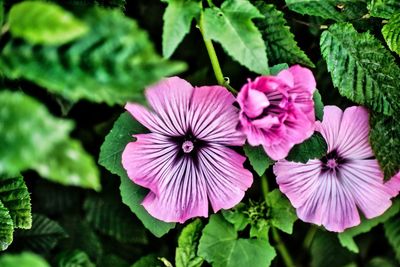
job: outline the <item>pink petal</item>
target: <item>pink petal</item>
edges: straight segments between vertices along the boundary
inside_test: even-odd
[[[274,160],[279,160],[283,159],[287,157],[291,149],[294,145],[295,144],[291,142],[286,139],[281,138],[280,143],[269,145],[263,145],[263,147],[265,151],[270,158]]]
[[[269,102],[267,96],[262,92],[249,88],[248,93],[247,99],[245,103],[246,109],[246,115],[250,117],[250,118],[254,118],[262,114],[263,111],[265,107],[269,106]]]
[[[382,214],[390,207],[392,203],[390,199],[394,196],[394,190],[383,183],[383,174],[379,167],[378,163],[374,158],[369,160],[352,160],[340,166],[339,177],[343,184],[353,195],[357,205],[367,218],[371,218],[376,217]]]
[[[226,147],[215,144],[202,149],[199,153],[199,169],[204,177],[207,185],[207,194],[215,213],[216,212],[221,209],[227,209],[231,208],[237,204],[242,200],[245,191],[251,186],[253,179],[251,172],[250,172],[243,167],[243,162],[247,159],[234,151]]]
[[[374,156],[370,145],[368,137],[369,133],[369,117],[368,112],[364,107],[353,106],[345,110],[341,119],[340,129],[337,138],[337,149],[341,156],[350,159],[363,159],[368,158]]]
[[[323,122],[316,121],[316,131],[320,132],[326,141],[328,145],[328,152],[329,152],[335,149],[337,145],[337,140],[339,135],[340,125],[343,113],[341,109],[335,106],[325,106],[324,111]]]
[[[278,79],[285,83],[288,87],[292,88],[294,85],[294,77],[290,69],[287,69],[280,71],[277,76]]]
[[[294,81],[294,85],[290,87],[294,88],[293,89],[292,92],[299,92],[306,91],[310,93],[312,95],[314,92],[316,88],[316,82],[313,74],[309,69],[305,68],[302,67],[298,65],[294,65],[287,70],[288,71],[291,73]],[[279,73],[278,78],[279,76],[282,73]],[[286,71],[286,70],[282,71],[282,72]]]
[[[201,87],[196,87],[191,98],[190,106],[187,117],[192,131],[196,138],[206,141],[222,144],[236,146],[243,145],[245,141],[245,137],[241,132],[237,130],[237,125],[239,121],[238,110],[232,105],[235,100],[232,94],[227,91],[227,89],[221,86],[205,86]]]

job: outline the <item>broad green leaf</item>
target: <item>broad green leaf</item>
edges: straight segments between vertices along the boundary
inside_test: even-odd
[[[311,244],[311,249],[310,249],[312,261],[311,262],[311,267],[346,266],[351,266],[350,263],[355,259],[354,254],[343,248],[338,241],[335,233],[325,232],[327,231],[318,230]]]
[[[331,19],[337,21],[347,21],[357,19],[368,13],[366,0],[285,0],[288,7],[290,9],[301,14],[303,14],[315,16],[319,16],[325,19]]]
[[[108,196],[100,195],[91,195],[85,200],[83,208],[86,212],[86,220],[90,222],[97,230],[106,235],[113,237],[120,242],[127,243],[145,244],[148,242],[144,227],[131,227],[137,220],[127,207],[120,202]]]
[[[32,214],[32,228],[28,230],[20,230],[16,231],[15,239],[18,239],[18,242],[28,249],[38,253],[47,253],[53,249],[57,244],[60,239],[68,237],[63,228],[56,222],[42,215],[36,214]]]
[[[132,135],[136,133],[143,133],[148,131],[133,118],[129,113],[125,112],[118,118],[109,134],[107,135],[103,144],[100,149],[99,164],[103,166],[112,173],[121,176],[121,184],[120,189],[123,203],[127,205],[131,210],[142,222],[146,228],[159,238],[171,229],[175,227],[175,223],[166,223],[156,219],[149,214],[144,208],[141,203],[147,193],[147,189],[141,187],[133,183],[127,176],[126,172],[122,166],[121,162],[122,152],[127,144],[134,141]]]
[[[260,12],[265,18],[253,20],[262,34],[263,39],[267,50],[267,54],[270,64],[286,63],[291,65],[297,63],[312,67],[316,67],[315,66],[305,53],[299,48],[293,34],[291,32],[284,17],[282,12],[277,10],[275,6],[271,4],[267,4],[263,1],[257,0],[258,1],[253,1]]]
[[[243,147],[245,154],[249,160],[251,165],[256,172],[259,176],[263,175],[267,168],[275,162],[265,153],[265,152],[262,146],[253,147],[247,144]]]
[[[130,267],[164,267],[164,266],[160,260],[154,255],[153,254],[149,254],[140,258],[137,262],[136,262]]]
[[[0,256],[0,266],[5,267],[50,267],[50,264],[47,263],[45,259],[38,255],[30,252],[23,252],[19,254],[4,254]]]
[[[357,226],[348,229],[338,235],[339,240],[342,246],[347,248],[351,251],[357,253],[359,252],[359,249],[353,238],[360,234],[369,232],[371,229],[381,223],[385,222],[392,217],[397,214],[400,210],[400,201],[396,201],[384,214],[378,217],[371,219],[366,219],[362,220],[361,224]]]
[[[6,208],[7,208],[12,219],[14,228],[19,228],[28,229],[32,226],[31,203],[30,194],[22,176],[8,177],[0,174],[0,200]]]
[[[268,211],[268,217],[271,225],[279,229],[288,234],[292,234],[294,222],[298,219],[297,218],[295,210],[287,198],[277,189],[276,189],[267,194],[267,204],[269,208]]]
[[[196,219],[196,220],[186,226],[182,231],[179,237],[178,242],[178,247],[176,248],[175,261],[175,267],[201,267],[204,260],[201,257],[197,256],[197,252],[198,244],[201,234],[201,232],[204,226],[200,219]]]
[[[249,69],[259,74],[268,74],[269,70],[265,44],[264,43],[261,34],[251,19],[260,18],[264,17],[251,3],[246,0],[228,0],[223,2],[221,8],[214,7],[206,9],[204,13],[204,33],[206,39],[211,39],[220,43],[227,53],[234,59]]]
[[[20,92],[0,91],[0,128],[5,130],[0,131],[0,173],[7,173],[14,174],[32,167],[39,162],[47,157],[48,154],[56,143],[66,138],[72,127],[70,122],[53,117],[42,104],[30,97]]]
[[[388,241],[392,247],[395,253],[396,257],[396,258],[400,263],[400,213],[386,221],[383,225],[384,225],[385,235]]]
[[[238,238],[238,235],[233,226],[229,223],[220,215],[211,215],[209,222],[204,229],[200,240],[198,254],[215,267],[232,267],[255,266],[269,266],[271,262],[276,255],[274,248],[265,240],[257,239],[248,239]]]
[[[70,13],[54,3],[49,3],[29,1],[24,2],[13,5],[9,13],[8,24],[9,22],[10,31],[13,37],[22,38],[33,44],[39,44],[60,45],[71,41],[87,33],[89,29],[84,23],[76,18]]]
[[[93,267],[97,266],[93,263],[91,261],[87,254],[85,252],[78,250],[75,250],[71,251],[67,251],[63,252],[56,256],[56,260],[57,264],[58,267]]]
[[[0,200],[0,251],[6,250],[13,240],[13,233],[14,229],[13,225],[13,221],[10,214],[8,210],[3,204]]]
[[[320,159],[326,154],[327,150],[327,144],[325,140],[319,132],[315,132],[311,137],[300,144],[296,145],[290,150],[289,154],[286,159],[290,161],[305,163],[312,159]]]
[[[315,114],[316,118],[321,121],[323,120],[324,110],[324,104],[323,104],[321,95],[318,90],[315,90],[314,94],[313,95],[314,106]]]
[[[33,167],[42,177],[54,182],[64,185],[69,185],[92,189],[99,191],[101,187],[100,180],[99,171],[91,155],[86,152],[78,141],[71,139],[66,139],[55,144],[48,157],[41,161]]]
[[[393,51],[400,55],[400,9],[399,7],[399,12],[392,16],[388,23],[382,29],[382,33],[389,48]]]
[[[146,86],[155,82],[161,78],[185,70],[185,64],[178,62],[170,62],[162,59],[156,52],[146,33],[138,27],[137,23],[118,10],[107,10],[99,8],[92,8],[82,13],[80,18],[90,27],[90,31],[82,37],[62,46],[52,45],[34,45],[17,38],[6,39],[0,53],[0,68],[5,76],[12,79],[22,78],[33,82],[53,93],[59,94],[72,101],[77,101],[81,99],[85,99],[95,102],[105,102],[110,105],[117,103],[123,104],[131,100],[141,100],[143,90]]]
[[[365,105],[374,110],[389,115],[396,111],[400,110],[400,103],[398,100],[400,96],[400,92],[398,80],[398,74],[400,70],[391,54],[387,51],[377,39],[369,33],[358,33],[351,24],[345,23],[336,23],[327,30],[322,33],[320,42],[322,54],[327,63],[328,70],[331,74],[333,83],[339,90],[340,94],[361,105]]]
[[[222,214],[225,219],[226,220],[233,225],[236,231],[243,231],[250,222],[250,219],[248,215],[244,213],[246,212],[246,206],[242,203],[237,204],[233,209],[228,210],[224,210],[223,209]]]
[[[398,153],[400,150],[400,123],[399,121],[387,116],[384,116],[378,113],[372,113],[370,118],[370,122],[371,128],[369,135],[369,140],[375,156],[379,163],[381,168],[385,174],[385,178],[388,179],[397,173],[400,169],[400,154]]]
[[[390,19],[392,15],[396,13],[396,12],[400,12],[400,2],[397,0],[370,0],[368,6],[371,16],[383,18],[388,19]]]
[[[165,0],[168,4],[163,17],[164,21],[162,39],[162,48],[164,57],[169,58],[181,42],[187,33],[189,33],[191,24],[193,19],[199,17],[201,9],[201,2],[197,0]]]

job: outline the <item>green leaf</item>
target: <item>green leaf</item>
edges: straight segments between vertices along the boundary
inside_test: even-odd
[[[134,223],[136,218],[129,210],[126,206],[110,197],[102,195],[91,195],[85,200],[83,208],[86,212],[86,220],[90,222],[97,230],[106,235],[114,237],[117,240],[124,243],[146,244],[148,241],[143,227],[132,227],[132,223]]]
[[[42,177],[54,182],[64,185],[70,185],[97,190],[98,192],[101,188],[99,171],[91,155],[86,152],[78,141],[71,139],[66,139],[56,144],[55,144],[48,157],[34,166],[33,167]]]
[[[372,259],[367,263],[366,267],[394,267],[399,266],[391,259],[379,257],[376,257]]]
[[[215,267],[232,267],[255,266],[269,266],[271,262],[276,255],[274,248],[269,243],[264,240],[238,238],[238,235],[233,226],[229,223],[220,215],[212,215],[207,225],[204,229],[203,234],[200,240],[198,254]]]
[[[246,206],[242,203],[237,204],[233,209],[227,210],[222,210],[222,214],[225,219],[226,220],[233,225],[236,231],[243,231],[250,222],[250,219],[248,215],[245,214],[246,210]]]
[[[245,153],[245,154],[249,160],[251,165],[256,172],[259,176],[262,176],[269,166],[273,164],[274,162],[265,152],[262,146],[253,147],[247,144],[245,144],[243,148]]]
[[[341,266],[346,266],[354,260],[354,255],[340,245],[337,238],[336,239],[336,234],[324,231],[318,230],[314,237],[313,241],[311,245],[311,259],[312,257],[311,266],[314,267]]]
[[[8,21],[11,33],[13,37],[22,38],[33,44],[39,44],[60,45],[71,41],[87,33],[89,29],[84,23],[73,16],[73,15],[56,4],[40,2],[26,1],[12,6],[9,15]]]
[[[234,59],[252,71],[261,74],[268,74],[269,70],[265,44],[259,31],[252,21],[255,18],[263,18],[259,11],[251,3],[246,0],[228,0],[223,2],[221,8],[214,7],[206,9],[204,13],[204,30],[205,38],[213,40],[220,43],[227,53]]]
[[[28,229],[32,226],[31,203],[30,194],[22,176],[8,177],[0,174],[0,200],[5,207],[7,208],[12,219],[14,228],[19,228]]]
[[[5,267],[17,267],[15,266],[22,267],[50,267],[50,266],[46,261],[45,259],[38,255],[30,252],[22,252],[24,253],[16,254],[3,254],[0,258],[0,266]]]
[[[164,57],[169,58],[181,42],[187,33],[189,33],[191,24],[193,19],[199,17],[201,9],[201,2],[196,0],[165,0],[168,4],[163,17],[164,21],[162,39],[162,48]]]
[[[382,29],[382,33],[388,46],[392,51],[398,53],[396,54],[400,55],[400,10],[399,8],[399,12],[392,16],[388,23]]]
[[[318,16],[327,19],[331,19],[337,21],[347,21],[356,19],[360,18],[367,13],[367,4],[365,0],[285,0],[288,7],[290,9],[301,14],[306,15]]]
[[[326,154],[327,150],[327,144],[325,140],[319,132],[315,132],[311,137],[300,144],[296,145],[290,150],[289,154],[286,159],[290,161],[305,163],[312,159],[320,159]]]
[[[314,107],[316,118],[321,121],[323,120],[324,110],[324,104],[323,104],[321,95],[318,90],[315,90],[314,94],[313,95]]]
[[[8,210],[0,200],[0,251],[6,250],[13,240],[13,233],[14,229],[13,225],[13,221],[10,214]]]
[[[153,254],[149,254],[140,258],[137,262],[136,262],[130,267],[162,267],[164,266],[160,260],[154,255]]]
[[[196,219],[196,220],[186,226],[182,231],[179,237],[178,242],[178,247],[176,248],[175,261],[175,267],[201,267],[204,260],[201,257],[197,256],[197,249],[201,233],[204,226],[200,219]]]
[[[185,64],[178,62],[170,62],[162,59],[156,52],[146,33],[138,27],[137,23],[126,16],[118,10],[106,10],[98,8],[92,8],[82,13],[81,19],[90,27],[90,31],[82,37],[62,46],[52,45],[34,45],[17,38],[12,38],[6,41],[2,47],[0,55],[0,67],[5,76],[12,79],[23,78],[33,82],[53,93],[59,94],[68,99],[74,101],[85,99],[95,102],[105,102],[111,105],[117,103],[122,104],[132,100],[141,100],[143,89],[148,85],[157,81],[162,77],[171,75],[186,69]]]
[[[96,265],[92,263],[90,259],[86,253],[82,251],[78,250],[74,250],[72,251],[66,251],[59,254],[56,258],[57,266],[60,267],[95,267]]]
[[[32,228],[29,230],[20,230],[16,232],[15,238],[18,239],[20,244],[22,243],[24,247],[36,252],[44,254],[52,250],[57,244],[60,239],[68,237],[63,228],[56,222],[42,215],[36,214],[32,214]]]
[[[351,24],[345,23],[338,23],[333,25],[327,30],[322,33],[320,43],[323,56],[327,63],[328,70],[331,74],[334,86],[339,89],[340,94],[359,104],[367,106],[376,111],[389,115],[396,111],[400,110],[400,102],[397,101],[400,96],[398,77],[400,70],[391,54],[382,46],[382,44],[369,33],[358,33]]]
[[[266,18],[260,19],[254,19],[255,24],[262,34],[262,35],[267,51],[269,62],[274,64],[283,63],[287,63],[291,65],[297,63],[312,67],[316,67],[315,66],[305,53],[299,48],[293,34],[291,32],[284,17],[282,12],[277,10],[275,6],[271,4],[267,4],[262,1],[258,0],[253,2],[260,12]]]
[[[142,222],[147,229],[152,232],[155,236],[160,237],[165,234],[171,229],[175,227],[175,223],[166,223],[156,219],[147,212],[141,204],[148,191],[148,190],[141,187],[133,183],[127,176],[126,172],[122,166],[121,161],[122,153],[126,145],[133,141],[132,134],[148,132],[145,128],[132,117],[129,113],[125,112],[118,118],[109,134],[106,136],[105,140],[100,149],[99,164],[103,166],[112,173],[121,176],[121,184],[120,189],[123,203],[127,205],[131,210]]]
[[[277,189],[273,190],[274,191],[269,192],[267,196],[266,195],[267,201],[267,205],[269,206],[268,213],[268,217],[271,224],[275,227],[279,229],[288,234],[292,234],[294,222],[298,219],[297,218],[295,210],[287,198]]]
[[[269,71],[270,73],[270,75],[276,76],[276,75],[283,70],[288,69],[289,67],[287,63],[280,63],[282,64],[277,64],[273,66],[271,66]]]
[[[1,127],[7,126],[7,131],[0,131],[0,173],[7,173],[14,174],[34,166],[40,161],[45,159],[55,144],[61,140],[65,139],[73,126],[70,122],[53,117],[42,104],[30,97],[20,92],[0,91],[0,117]]]
[[[385,174],[385,178],[388,179],[397,173],[400,169],[400,154],[398,153],[400,150],[400,122],[390,117],[385,116],[376,113],[372,113],[370,119],[370,127],[369,140],[375,156],[379,163],[381,168]]]
[[[369,5],[368,3],[368,8],[370,12],[371,16],[383,18],[388,19],[390,19],[393,14],[400,11],[400,2],[397,0],[370,0]]]
[[[253,237],[258,239],[269,240],[269,235],[268,237],[270,226],[270,224],[268,220],[264,219],[258,219],[251,225],[250,232],[250,237],[253,238]]]
[[[396,258],[400,263],[400,213],[386,221],[384,224],[385,235],[388,241],[392,247],[395,253],[396,257]]]
[[[396,201],[384,214],[378,217],[371,219],[366,219],[362,220],[361,224],[357,226],[348,229],[338,235],[339,240],[342,246],[347,248],[351,251],[357,253],[359,252],[359,249],[353,238],[360,234],[369,232],[371,229],[381,223],[385,222],[392,217],[397,214],[400,210],[400,201]]]

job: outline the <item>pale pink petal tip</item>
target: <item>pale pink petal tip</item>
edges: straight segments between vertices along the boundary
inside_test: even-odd
[[[315,121],[313,94],[316,84],[314,77],[311,71],[298,65],[295,65],[286,70],[281,71],[277,76],[262,76],[257,78],[253,81],[249,80],[242,88],[238,95],[237,100],[240,106],[240,129],[247,137],[249,144],[255,146],[262,145],[267,153],[272,159],[277,160],[285,158],[294,145],[301,143],[307,139],[314,133]]]
[[[136,120],[151,131],[146,134],[135,134],[136,141],[128,143],[122,155],[122,164],[131,180],[135,183],[150,190],[142,203],[145,209],[154,217],[165,222],[177,222],[182,223],[193,217],[207,217],[209,213],[209,202],[214,212],[222,208],[226,209],[234,206],[241,201],[246,190],[251,186],[253,179],[251,173],[243,167],[245,158],[228,147],[243,145],[246,137],[237,129],[238,121],[238,111],[233,105],[235,98],[224,87],[216,86],[193,87],[186,81],[177,77],[173,77],[164,80],[148,88],[146,92],[149,108],[133,103],[127,103],[126,108]],[[267,101],[261,105],[268,105]]]
[[[398,195],[400,188],[400,171],[393,178],[384,184],[384,176],[376,159],[373,159],[373,153],[368,141],[369,124],[367,109],[360,107],[351,107],[342,112],[339,108],[327,105],[324,109],[324,117],[322,122],[317,124],[317,129],[324,137],[328,145],[327,155],[319,160],[311,160],[304,164],[302,163],[289,162],[285,160],[278,161],[273,168],[280,189],[289,199],[296,209],[298,217],[303,221],[324,226],[328,231],[342,232],[346,229],[360,224],[359,210],[369,219],[379,216],[385,212],[392,204],[391,198]]]

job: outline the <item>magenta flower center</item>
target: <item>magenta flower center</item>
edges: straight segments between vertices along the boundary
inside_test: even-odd
[[[338,171],[338,169],[340,166],[341,165],[347,161],[346,159],[342,157],[338,154],[337,150],[334,149],[324,157],[321,160],[322,167],[322,171]]]
[[[184,153],[189,153],[194,149],[194,145],[192,141],[184,141],[182,145],[182,149]]]
[[[337,167],[338,165],[336,161],[336,159],[329,159],[326,164],[327,167],[333,169]]]

